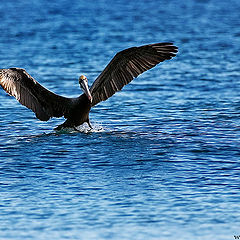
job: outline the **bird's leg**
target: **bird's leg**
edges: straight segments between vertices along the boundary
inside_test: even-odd
[[[73,129],[78,132],[82,132],[79,130],[78,130],[74,125],[73,128]]]
[[[92,124],[91,126],[90,122],[88,118],[87,122],[91,130],[92,128],[93,130]]]
[[[62,130],[64,128],[64,124],[60,124],[62,125],[59,125],[53,129],[56,131]]]

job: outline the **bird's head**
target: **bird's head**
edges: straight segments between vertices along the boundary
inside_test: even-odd
[[[92,103],[92,97],[88,86],[88,82],[87,78],[83,75],[82,74],[79,78],[79,83],[81,88],[88,98],[91,103]]]

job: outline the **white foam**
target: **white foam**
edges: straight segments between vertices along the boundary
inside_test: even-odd
[[[85,123],[77,127],[73,128],[65,128],[55,132],[60,133],[66,133],[79,132],[89,134],[87,133],[103,132],[106,130],[100,125],[98,124],[93,124],[92,126],[93,128],[92,129],[87,125],[89,124]]]

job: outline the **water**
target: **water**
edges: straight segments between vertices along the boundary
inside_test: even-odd
[[[240,35],[239,20],[240,3],[236,0],[222,1],[209,0],[165,1],[109,1],[88,2],[84,1],[15,1],[0,2],[1,28],[0,43],[0,68],[23,67],[43,85],[57,93],[66,96],[78,96],[80,92],[77,79],[80,74],[86,74],[91,84],[115,53],[128,47],[163,41],[173,41],[179,48],[178,56],[141,75],[119,93],[92,109],[90,118],[95,130],[89,132],[83,127],[82,132],[54,132],[53,128],[64,120],[55,118],[48,122],[37,121],[32,112],[22,106],[13,98],[0,91],[0,239],[134,239],[225,240],[240,235],[239,174],[240,106],[239,39]]]

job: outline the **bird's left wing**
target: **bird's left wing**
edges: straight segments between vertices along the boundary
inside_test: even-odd
[[[92,106],[111,97],[114,93],[120,90],[127,84],[140,74],[154,67],[159,63],[172,58],[172,57],[176,56],[177,51],[177,47],[170,43],[158,43],[154,44],[151,44],[138,47],[133,47],[122,51],[116,54],[115,56],[102,72],[97,78],[91,87],[90,90],[93,99]]]
[[[41,85],[23,69],[19,68],[11,68],[9,69],[0,69],[0,84],[5,91],[12,96],[13,96],[23,105],[30,109],[35,113],[37,118],[43,121],[47,121],[52,117],[60,117],[62,116],[67,117],[69,113],[71,107],[74,101],[74,99],[63,97],[56,94],[52,92],[45,88]]]

